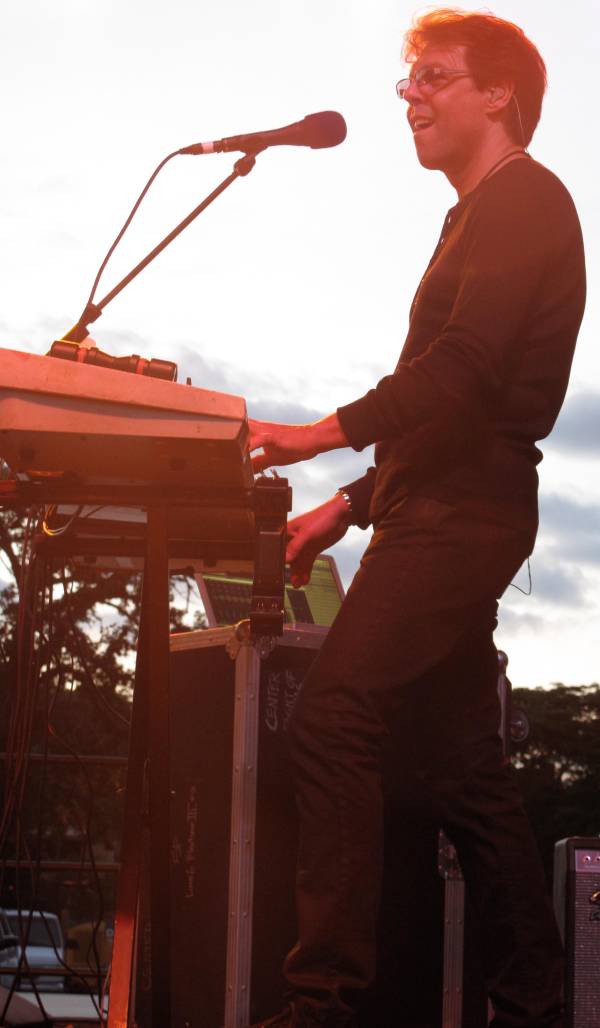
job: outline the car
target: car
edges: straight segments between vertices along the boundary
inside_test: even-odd
[[[19,960],[24,944],[26,960],[31,970],[39,967],[60,969],[64,966],[65,952],[63,933],[58,916],[52,912],[23,910],[5,910],[5,915],[12,933],[16,940]],[[64,987],[64,979],[59,975],[39,975],[35,974],[35,987],[42,992],[62,991]],[[32,990],[30,975],[22,973],[18,987],[22,991]],[[23,962],[22,972],[27,972],[27,966]]]
[[[7,967],[17,967],[19,955],[19,940],[12,930],[7,917],[4,911],[0,909],[0,966]],[[11,987],[13,976],[4,974],[0,976],[0,985],[8,989]]]

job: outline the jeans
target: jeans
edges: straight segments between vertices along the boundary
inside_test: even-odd
[[[291,991],[320,1011],[331,1011],[327,1024],[348,1024],[357,999],[375,978],[377,918],[382,876],[384,798],[382,768],[395,758],[420,779],[456,847],[470,895],[481,917],[486,984],[495,1009],[497,1028],[539,1028],[561,1024],[562,953],[551,908],[545,893],[543,870],[510,773],[503,764],[499,735],[496,656],[492,641],[497,601],[532,548],[533,538],[525,532],[484,521],[437,500],[411,496],[377,527],[336,621],[304,683],[289,730],[300,830],[297,882],[298,942],[286,959],[284,971]]]

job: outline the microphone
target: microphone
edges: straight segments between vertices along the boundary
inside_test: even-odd
[[[340,113],[333,111],[326,111],[306,116],[303,120],[278,129],[233,136],[210,142],[193,144],[179,150],[179,154],[191,154],[195,155],[225,152],[239,151],[249,154],[256,154],[271,146],[282,145],[308,146],[314,149],[336,146],[346,139],[347,129],[345,121]]]

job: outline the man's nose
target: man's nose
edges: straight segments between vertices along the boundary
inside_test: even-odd
[[[414,79],[411,79],[409,84],[404,93],[403,98],[410,106],[416,98],[421,100],[422,96],[418,85]]]

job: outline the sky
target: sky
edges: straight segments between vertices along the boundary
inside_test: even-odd
[[[0,37],[0,76],[4,103],[0,169],[1,280],[0,347],[43,353],[80,316],[97,268],[150,173],[166,154],[190,143],[279,127],[321,110],[340,110],[349,126],[345,143],[327,150],[278,146],[260,155],[250,176],[239,180],[103,312],[92,333],[101,348],[116,354],[136,353],[178,361],[180,380],[246,397],[250,416],[288,422],[308,422],[361,395],[395,366],[406,330],[409,304],[455,195],[443,175],[420,168],[394,83],[405,71],[401,56],[402,33],[420,7],[405,0],[252,0],[169,1],[140,0],[25,0],[3,10]],[[542,444],[539,539],[531,561],[532,595],[508,588],[495,642],[507,652],[513,685],[586,684],[599,680],[600,627],[600,301],[596,287],[600,257],[600,217],[595,99],[600,41],[600,9],[596,0],[574,0],[568,5],[550,0],[500,0],[490,8],[499,16],[518,22],[538,46],[548,65],[549,89],[531,154],[561,176],[577,203],[586,242],[589,294],[567,401],[553,435]],[[98,299],[233,169],[234,154],[174,158],[160,174],[101,281]],[[345,449],[289,470],[296,514],[310,508],[362,473],[370,456]],[[354,528],[333,552],[348,584],[369,536]],[[527,590],[526,568],[514,583]]]

